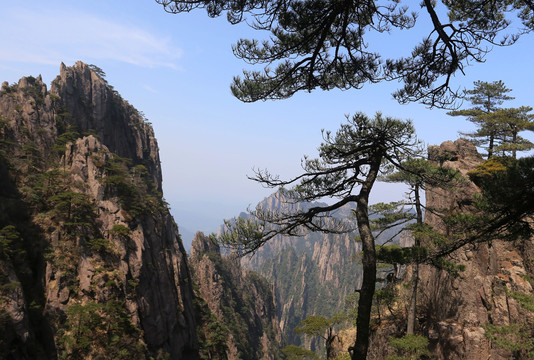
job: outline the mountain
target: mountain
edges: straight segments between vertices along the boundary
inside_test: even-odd
[[[77,62],[72,68],[61,65],[60,74],[53,82],[49,92],[40,77],[24,77],[16,84],[3,83],[0,92],[0,179],[0,237],[2,245],[0,264],[0,304],[3,339],[0,343],[0,352],[13,358],[50,359],[58,357],[119,358],[169,355],[173,358],[193,358],[198,347],[193,302],[193,295],[186,255],[175,224],[161,196],[161,172],[157,143],[152,129],[142,115],[109,86],[96,67]]]
[[[282,335],[277,318],[274,297],[269,284],[266,280],[254,272],[241,268],[239,258],[232,254],[221,255],[219,246],[209,238],[197,232],[192,244],[190,262],[194,282],[197,293],[196,300],[199,307],[197,313],[199,320],[201,344],[201,354],[204,358],[213,359],[255,359],[272,360],[281,359]]]
[[[241,259],[244,266],[261,274],[273,283],[277,307],[277,315],[283,332],[288,344],[298,345],[317,350],[325,346],[317,339],[296,335],[293,330],[302,320],[311,315],[330,317],[344,308],[344,298],[355,291],[361,280],[361,266],[358,261],[358,253],[362,246],[354,240],[355,233],[339,235],[307,232],[301,237],[275,236],[252,256]],[[283,209],[287,211],[303,211],[309,207],[321,205],[320,203],[293,203],[280,193],[275,193],[262,201],[260,205],[264,210],[273,211]],[[342,208],[336,215],[340,218],[350,219],[350,207]]]
[[[261,278],[249,272],[243,274],[231,266],[234,262],[218,256],[216,265],[202,271],[198,266],[205,264],[197,251],[194,260],[196,285],[177,227],[162,196],[162,177],[157,142],[152,128],[143,115],[120,96],[105,80],[103,71],[95,66],[78,62],[70,68],[61,63],[60,74],[48,89],[40,77],[25,77],[15,84],[3,83],[0,92],[0,332],[0,359],[213,359],[212,355],[204,352],[217,335],[218,323],[207,321],[205,315],[218,317],[222,305],[225,326],[234,339],[224,343],[229,350],[228,359],[237,359],[241,351],[247,359],[277,359],[280,338],[269,288]],[[207,296],[205,279],[223,278],[233,287],[231,302]],[[244,326],[245,336],[233,332],[235,325]]]

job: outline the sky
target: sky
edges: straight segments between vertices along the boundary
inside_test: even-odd
[[[19,2],[0,0],[0,81],[16,82],[23,76],[41,74],[48,86],[58,74],[61,61],[70,67],[78,60],[103,68],[109,83],[128,101],[147,116],[154,128],[159,145],[162,164],[164,194],[187,245],[195,231],[213,232],[227,219],[237,215],[273,192],[248,179],[255,169],[267,169],[285,179],[298,174],[303,155],[315,156],[321,140],[321,129],[336,131],[347,115],[362,112],[372,115],[379,111],[388,116],[413,120],[419,139],[429,145],[459,138],[458,131],[470,131],[474,127],[463,118],[448,116],[445,110],[431,109],[416,103],[401,106],[390,95],[398,87],[397,83],[369,84],[358,90],[299,93],[289,99],[245,104],[233,97],[229,87],[233,77],[252,67],[233,56],[231,46],[240,38],[262,37],[243,24],[231,26],[224,17],[210,19],[203,9],[183,14],[169,14],[153,0],[94,0],[90,1],[50,0],[46,1],[28,0]],[[474,81],[503,81],[515,97],[507,106],[534,105],[531,88],[534,83],[532,60],[534,53],[534,34],[529,34],[511,47],[494,49],[487,57],[485,63],[475,63],[465,69],[465,75],[458,75],[453,80],[454,87],[471,89]],[[408,54],[423,35],[416,29],[406,33],[386,34],[376,41],[384,55]],[[371,202],[400,200],[405,189],[399,185],[378,184],[373,191]]]

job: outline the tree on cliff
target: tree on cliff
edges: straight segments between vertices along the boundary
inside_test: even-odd
[[[235,56],[252,65],[264,65],[264,71],[244,71],[243,78],[235,77],[232,87],[233,94],[242,101],[251,102],[259,100],[288,98],[300,90],[310,91],[319,88],[323,90],[361,88],[364,84],[392,80],[403,82],[403,86],[393,94],[400,103],[419,101],[431,106],[451,106],[459,94],[450,83],[453,76],[463,72],[466,64],[482,61],[493,46],[511,45],[523,34],[534,30],[534,2],[523,0],[484,0],[441,1],[425,0],[417,3],[394,0],[383,1],[327,0],[277,0],[273,1],[241,0],[220,1],[212,0],[156,0],[169,13],[189,12],[197,8],[205,8],[210,17],[216,17],[226,12],[228,21],[233,24],[245,22],[254,30],[262,30],[271,35],[265,40],[241,39],[233,48]],[[428,18],[430,26],[419,43],[412,49],[406,49],[407,55],[386,59],[380,53],[381,35],[387,37],[393,31],[413,28],[421,17]],[[513,27],[518,30],[509,34],[503,33]]]
[[[500,108],[504,101],[515,99],[505,94],[511,91],[505,85],[502,81],[495,81],[491,83],[480,81],[475,81],[473,90],[468,90],[466,99],[470,101],[474,106],[469,109],[452,111],[447,114],[454,116],[466,116],[468,120],[474,123],[478,127],[475,132],[461,134],[467,136],[478,146],[484,146],[487,150],[487,155],[489,159],[496,151],[505,154],[509,151],[515,159],[517,151],[524,151],[529,150],[534,147],[533,143],[523,138],[518,135],[521,131],[534,129],[534,115],[528,113],[533,109],[525,106],[518,108]]]
[[[534,143],[520,136],[519,133],[526,130],[534,131],[534,114],[528,114],[534,109],[529,106],[520,106],[522,107],[504,109],[497,114],[500,118],[500,122],[503,127],[503,132],[498,137],[499,143],[501,144],[495,147],[495,152],[505,156],[509,154],[516,159],[518,151],[527,151],[534,148]]]
[[[422,247],[425,241],[429,243],[429,238],[435,237],[436,233],[431,227],[423,222],[423,213],[426,208],[422,200],[422,192],[427,190],[428,187],[441,188],[451,188],[460,178],[458,171],[433,164],[427,160],[419,158],[410,158],[403,162],[401,167],[395,172],[385,177],[384,180],[390,182],[401,182],[406,184],[410,187],[407,196],[407,201],[402,204],[412,206],[415,210],[415,223],[407,226],[406,229],[411,230],[414,241],[413,248],[404,250],[411,250],[408,256],[404,256],[403,261],[413,264],[413,269],[411,285],[411,293],[410,302],[407,315],[407,329],[406,333],[410,335],[414,334],[416,313],[417,297],[419,274],[419,263],[429,259],[424,259],[424,255],[425,251]],[[379,259],[382,255],[380,250],[378,255]]]
[[[334,330],[334,326],[347,320],[347,319],[344,313],[339,313],[329,318],[321,316],[310,316],[300,322],[298,326],[293,330],[298,334],[303,334],[314,337],[320,337],[325,341],[326,353],[326,359],[333,359],[333,342],[337,336]]]
[[[353,230],[351,225],[331,216],[334,211],[349,203],[356,204],[355,212],[363,251],[363,278],[358,306],[357,325],[357,336],[352,355],[352,359],[366,359],[370,330],[369,325],[376,278],[376,261],[375,240],[371,230],[368,211],[369,195],[378,176],[401,164],[403,160],[414,155],[418,145],[412,124],[378,114],[372,119],[360,113],[350,118],[333,136],[329,131],[323,134],[324,142],[318,147],[320,159],[310,159],[305,157],[302,164],[304,172],[300,175],[288,180],[282,180],[266,171],[257,171],[252,179],[268,187],[281,187],[292,185],[291,189],[281,189],[290,201],[301,202],[311,202],[327,197],[336,200],[332,205],[317,206],[299,211],[270,211],[259,206],[251,213],[252,219],[236,219],[232,222],[226,222],[226,228],[221,237],[223,244],[243,254],[253,253],[270,239],[279,234],[299,237],[304,229],[329,233],[339,233]]]

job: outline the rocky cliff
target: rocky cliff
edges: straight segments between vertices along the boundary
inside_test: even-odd
[[[52,83],[50,92],[39,77],[24,77],[16,84],[3,83],[0,92],[0,329],[3,335],[0,341],[0,353],[11,359],[98,358],[149,358],[195,359],[198,351],[192,283],[178,230],[161,195],[161,173],[157,143],[152,129],[143,116],[108,85],[98,68],[78,62],[72,67],[61,65],[60,74]]]
[[[421,265],[419,272],[420,277],[418,299],[416,332],[430,340],[428,349],[433,359],[471,359],[475,360],[498,359],[526,359],[531,357],[525,349],[534,349],[532,342],[534,315],[533,297],[534,269],[532,260],[534,256],[534,239],[518,239],[514,242],[496,241],[463,246],[445,259],[465,270],[456,272],[441,270],[428,265]],[[473,213],[473,199],[480,190],[466,176],[466,181],[451,189],[429,188],[426,193],[426,207],[442,213],[451,212]],[[473,144],[462,139],[453,142],[449,141],[429,148],[429,157],[432,161],[457,170],[464,176],[483,161]],[[404,308],[409,298],[405,296],[398,303],[400,318],[394,323],[386,321],[374,328],[368,359],[383,359],[396,352],[389,346],[390,338],[404,335],[406,328]],[[444,235],[454,235],[439,216],[427,210],[425,221]],[[496,341],[492,343],[487,335],[492,326],[499,327],[506,326],[505,331],[498,333]],[[409,270],[403,283],[398,287],[401,294],[404,287],[411,279]],[[352,340],[339,344],[339,349],[346,349]]]
[[[275,302],[270,286],[267,281],[255,273],[241,268],[239,258],[231,254],[227,255],[221,255],[219,246],[201,233],[197,233],[192,244],[190,261],[194,282],[197,289],[197,315],[199,319],[199,337],[201,341],[201,357],[208,359],[226,359],[231,360],[244,359],[254,359],[273,360],[281,358],[282,336],[276,314]]]
[[[534,239],[518,239],[514,242],[494,241],[489,243],[467,246],[458,250],[451,255],[450,260],[466,267],[457,278],[443,271],[425,266],[421,274],[421,294],[420,313],[421,328],[430,340],[430,349],[437,359],[495,359],[528,358],[526,352],[516,351],[506,351],[490,342],[485,335],[485,327],[489,324],[497,326],[514,324],[525,325],[531,332],[534,322],[534,313],[519,305],[521,301],[519,294],[533,295],[534,269],[532,260],[534,256]],[[437,162],[445,160],[442,165],[459,170],[464,175],[483,161],[471,143],[461,139],[454,142],[446,142],[438,147],[430,147],[429,152],[430,159]],[[434,208],[469,211],[469,201],[479,189],[470,181],[451,193],[443,190],[432,189],[427,192],[427,205]],[[435,228],[447,234],[447,226],[437,217],[429,214],[425,220]]]

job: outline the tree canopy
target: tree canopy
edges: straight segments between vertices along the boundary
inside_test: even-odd
[[[507,88],[501,80],[490,83],[482,81],[475,81],[473,89],[467,91],[466,99],[472,103],[472,108],[452,111],[447,114],[454,116],[466,116],[468,121],[473,122],[477,127],[476,131],[469,133],[460,133],[470,138],[476,146],[487,148],[488,159],[495,153],[504,156],[509,155],[515,158],[518,151],[526,151],[534,148],[534,143],[520,136],[520,132],[534,129],[534,114],[529,114],[533,108],[529,106],[522,106],[518,108],[502,108],[503,101],[515,99],[506,93],[513,91]]]
[[[233,94],[242,101],[251,102],[259,100],[288,98],[300,90],[310,91],[317,88],[325,90],[360,88],[366,84],[389,80],[399,81],[404,85],[392,95],[401,103],[419,101],[430,106],[451,107],[460,93],[451,83],[453,77],[462,72],[472,62],[482,62],[493,46],[512,45],[522,35],[534,30],[534,2],[527,0],[482,0],[442,1],[424,0],[416,4],[410,1],[395,0],[379,1],[333,0],[156,0],[168,12],[175,13],[188,12],[198,8],[205,8],[210,17],[218,17],[225,12],[231,24],[246,22],[252,29],[265,31],[270,35],[265,40],[241,39],[233,46],[234,55],[250,64],[264,66],[263,71],[245,70],[242,77],[235,77],[232,86]],[[430,24],[419,43],[412,49],[406,49],[406,55],[386,59],[379,51],[377,45],[393,31],[411,29],[424,20]]]

